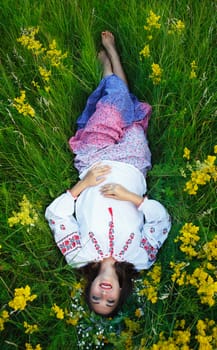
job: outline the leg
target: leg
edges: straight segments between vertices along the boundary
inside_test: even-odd
[[[102,43],[107,52],[111,62],[113,70],[113,73],[117,75],[119,77],[128,85],[127,79],[124,71],[120,61],[120,58],[116,49],[115,45],[115,41],[114,37],[112,33],[108,31],[105,31],[101,33]]]
[[[105,77],[109,75],[113,74],[111,62],[105,50],[101,50],[98,55],[98,59],[99,59],[103,67],[103,77]]]

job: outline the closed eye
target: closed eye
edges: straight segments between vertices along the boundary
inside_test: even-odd
[[[96,303],[98,303],[98,302],[100,299],[101,298],[93,295],[92,297],[92,301]]]

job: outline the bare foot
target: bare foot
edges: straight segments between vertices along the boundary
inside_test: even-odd
[[[101,63],[103,67],[103,76],[105,76],[113,74],[111,62],[105,50],[102,49],[98,54],[98,58]]]
[[[101,33],[102,43],[102,44],[109,53],[112,49],[115,49],[116,52],[115,44],[115,40],[114,36],[111,32],[107,31],[105,31]]]
[[[108,31],[105,31],[101,33],[101,36],[102,44],[106,50],[106,51],[111,62],[113,73],[117,75],[119,77],[128,85],[127,79],[125,73],[121,64],[119,55],[116,49],[115,43],[115,39],[113,34],[112,33]]]

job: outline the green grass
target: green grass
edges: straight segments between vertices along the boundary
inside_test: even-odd
[[[25,343],[30,343],[34,350],[38,343],[44,349],[79,349],[79,338],[85,341],[83,349],[96,349],[97,332],[101,329],[107,340],[102,341],[107,349],[152,349],[153,344],[157,344],[160,332],[164,332],[166,339],[173,336],[177,320],[186,319],[185,329],[189,329],[192,334],[188,349],[199,349],[199,343],[195,338],[197,321],[208,318],[217,321],[216,294],[214,306],[202,304],[195,287],[189,285],[179,286],[171,281],[170,261],[179,262],[188,261],[190,273],[206,260],[189,260],[174,241],[185,222],[192,222],[199,227],[201,239],[196,248],[212,240],[216,234],[216,184],[213,180],[199,189],[197,195],[190,195],[182,190],[192,171],[186,169],[186,162],[183,158],[183,148],[188,147],[191,151],[191,165],[196,160],[202,161],[209,155],[213,155],[213,148],[217,144],[216,81],[216,17],[217,3],[213,0],[123,1],[75,0],[21,1],[3,0],[1,4],[0,24],[1,28],[0,69],[0,128],[1,204],[0,295],[1,301],[0,318],[2,310],[8,310],[10,316],[1,333],[0,346],[3,350],[25,349]],[[66,264],[55,246],[50,230],[44,218],[45,207],[57,196],[76,181],[78,175],[73,167],[73,155],[68,148],[68,140],[75,131],[76,119],[84,107],[87,97],[97,85],[101,76],[100,67],[97,61],[97,51],[100,47],[100,32],[107,29],[115,33],[117,46],[128,77],[131,90],[139,99],[147,101],[154,107],[148,132],[153,165],[147,179],[150,196],[162,202],[171,214],[173,225],[170,235],[159,255],[158,263],[162,265],[162,277],[159,287],[157,304],[153,304],[144,297],[139,301],[135,294],[128,302],[122,313],[112,320],[106,320],[88,313],[86,307],[77,327],[66,323],[66,319],[57,319],[50,309],[55,303],[64,310],[72,310],[70,294],[79,278]],[[47,69],[52,69],[52,75],[49,82],[50,92],[44,91],[44,82],[37,69],[44,63],[42,57],[34,55],[17,41],[22,29],[40,26],[36,37],[46,49],[54,38],[60,51],[69,53],[60,67],[52,67],[46,62]],[[17,225],[9,227],[8,218],[18,211],[24,193],[39,215],[35,226]],[[29,303],[25,310],[13,312],[7,303],[14,298],[14,289],[30,285],[33,294],[37,294],[37,299]],[[153,30],[153,39],[149,42],[151,55],[141,60],[139,53],[148,42],[144,25],[151,9],[160,17],[161,28]],[[12,105],[14,98],[20,96],[21,89],[26,91],[27,100],[36,112],[35,117],[23,116]],[[162,82],[155,86],[149,76],[152,62],[159,64],[163,70]],[[182,34],[168,34],[168,24],[180,18],[186,25]],[[38,325],[39,330],[31,335],[25,334],[24,322]],[[189,79],[193,59],[197,64],[197,79]],[[137,331],[125,323],[128,317],[141,327]],[[139,318],[134,315],[135,309],[141,307],[145,313]],[[38,81],[40,90],[33,87],[32,80]],[[181,169],[185,169],[188,178],[182,178]],[[217,284],[215,273],[210,272],[214,279]],[[213,257],[212,264],[216,267],[216,261]],[[82,302],[82,297],[78,297],[78,304]],[[213,340],[213,350],[217,347]]]

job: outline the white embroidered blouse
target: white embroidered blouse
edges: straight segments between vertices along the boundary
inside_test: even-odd
[[[148,269],[155,262],[157,253],[168,235],[171,225],[170,217],[166,210],[159,202],[146,198],[138,208],[133,203],[109,198],[103,197],[99,190],[102,184],[88,188],[82,192],[75,201],[70,192],[66,192],[58,197],[47,207],[45,216],[54,235],[54,238],[60,250],[69,264],[76,268],[83,266],[91,262],[100,261],[105,258],[112,256],[116,261],[126,261],[132,263],[137,270]],[[144,176],[138,169],[131,165],[115,161],[103,161],[102,164],[108,164],[112,167],[112,171],[107,176],[103,184],[110,183],[119,183],[130,191],[142,196],[146,193],[146,182]],[[89,169],[88,169],[79,176],[83,178]]]

